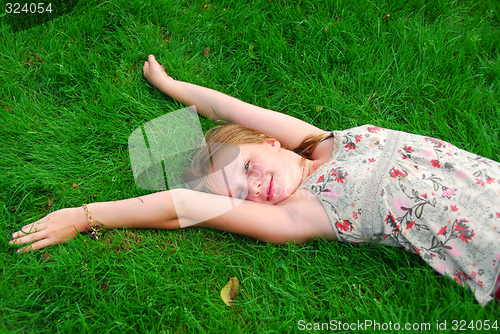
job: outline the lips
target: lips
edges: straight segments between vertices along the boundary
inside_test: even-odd
[[[267,196],[267,201],[270,201],[274,196],[274,189],[273,176],[271,176],[271,179],[267,191],[268,189]]]

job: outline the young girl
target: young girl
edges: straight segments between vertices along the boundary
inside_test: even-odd
[[[215,128],[207,134],[207,143],[223,143],[237,145],[242,158],[232,165],[226,178],[210,172],[224,155],[224,150],[217,152],[200,151],[195,157],[188,178],[201,180],[194,190],[176,189],[115,202],[96,203],[54,212],[14,233],[11,244],[22,245],[17,251],[36,250],[65,241],[80,232],[91,231],[97,235],[100,228],[143,228],[178,229],[182,220],[201,226],[215,228],[241,234],[272,243],[307,242],[316,237],[355,243],[376,242],[403,248],[418,254],[437,271],[472,289],[479,303],[486,305],[499,290],[497,281],[500,268],[500,163],[469,153],[438,139],[399,132],[368,125],[342,131],[327,132],[287,115],[254,106],[213,90],[173,80],[151,54],[143,66],[144,76],[162,92],[188,105],[195,105],[199,114],[214,120],[224,119],[234,124]],[[221,213],[219,208],[227,204],[227,196],[237,202],[231,210]]]

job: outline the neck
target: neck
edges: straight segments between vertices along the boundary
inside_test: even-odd
[[[302,157],[301,165],[302,175],[302,179],[301,183],[305,181],[309,175],[311,175],[314,171],[314,162],[311,160]]]

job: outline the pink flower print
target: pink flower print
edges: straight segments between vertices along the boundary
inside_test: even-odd
[[[317,182],[318,183],[322,182],[324,178],[324,174],[320,176]]]
[[[446,152],[446,155],[449,156],[453,156],[453,154],[448,152]]]
[[[356,143],[360,143],[361,139],[362,139],[362,135],[359,135],[355,137]]]
[[[461,256],[461,252],[457,246],[456,244],[452,243],[447,243],[447,247],[448,246],[451,248],[447,248],[447,253],[451,255],[452,256],[456,257],[460,257]]]
[[[500,212],[495,212],[496,216],[496,218],[500,219]]]
[[[341,220],[343,221],[338,221],[336,222],[336,226],[338,230],[343,232],[352,231],[353,229],[352,223],[348,220]]]
[[[368,131],[374,133],[381,130],[381,128],[376,126],[370,126],[369,128],[368,126]]]
[[[400,208],[402,207],[407,208],[409,207],[407,203],[403,200],[405,199],[393,199],[392,201],[394,206],[396,207],[396,211],[399,213],[403,213],[407,211],[409,210],[404,210]]]
[[[340,197],[340,194],[336,191],[335,191],[333,187],[325,187],[322,192],[325,196],[330,198],[335,199]]]
[[[438,235],[442,235],[446,236],[446,230],[448,226],[445,226],[441,228],[437,234]]]
[[[353,212],[353,217],[354,219],[358,219],[358,216],[357,212]]]
[[[496,260],[500,260],[500,254],[496,254],[495,258]]]
[[[466,243],[471,240],[474,235],[475,235],[473,230],[469,230],[469,226],[465,223],[468,223],[468,220],[464,219],[459,220],[461,221],[455,221],[455,231],[460,233],[459,234],[459,239],[460,239]]]
[[[350,142],[346,144],[345,148],[348,148],[350,150],[356,149],[356,145],[353,143]]]
[[[418,155],[422,156],[426,157],[424,156],[431,157],[432,155],[432,151],[423,150],[421,151],[423,152]]]
[[[455,194],[456,189],[452,188],[448,188],[443,186],[443,188],[442,186],[443,192],[442,197],[447,197],[449,200],[453,194],[454,196]]]
[[[471,274],[471,278],[475,279],[477,274],[475,273],[477,272],[472,271]]]
[[[408,223],[406,229],[411,229],[415,223],[415,221],[412,221]]]
[[[351,204],[351,207],[355,208],[353,207],[355,207],[355,203],[353,201]]]
[[[432,158],[431,162],[433,166],[433,167],[440,168],[441,166],[437,160],[433,159]]]
[[[450,207],[451,211],[456,212],[458,209],[459,208],[455,205],[451,205]]]
[[[427,193],[425,193],[421,195],[422,197],[427,198]]]
[[[486,179],[487,184],[492,184],[495,180],[495,178],[487,177],[487,181]]]
[[[466,179],[466,173],[465,175],[464,170],[459,170],[457,173],[456,179],[457,177],[457,179],[460,178]]]
[[[481,287],[483,287],[483,282],[482,281],[478,281],[478,285]]]
[[[404,148],[404,150],[410,152],[414,152],[414,151],[411,146],[409,146],[405,145]]]
[[[484,187],[484,182],[477,178],[475,179],[477,183],[478,184]]]
[[[399,176],[405,177],[409,174],[407,172],[403,170],[401,171],[397,169],[393,168],[390,171],[390,175],[394,178],[395,178]]]
[[[373,163],[377,160],[374,158],[370,158],[367,160],[371,163]]]

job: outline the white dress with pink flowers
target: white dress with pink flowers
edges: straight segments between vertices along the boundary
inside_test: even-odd
[[[459,283],[471,287],[479,303],[484,305],[491,301],[495,284],[500,272],[500,163],[460,149],[449,143],[437,139],[366,125],[347,130],[334,132],[335,147],[331,159],[312,174],[301,186],[315,194],[324,206],[339,241],[355,243],[376,242],[403,248],[418,254],[439,273],[449,276]]]

